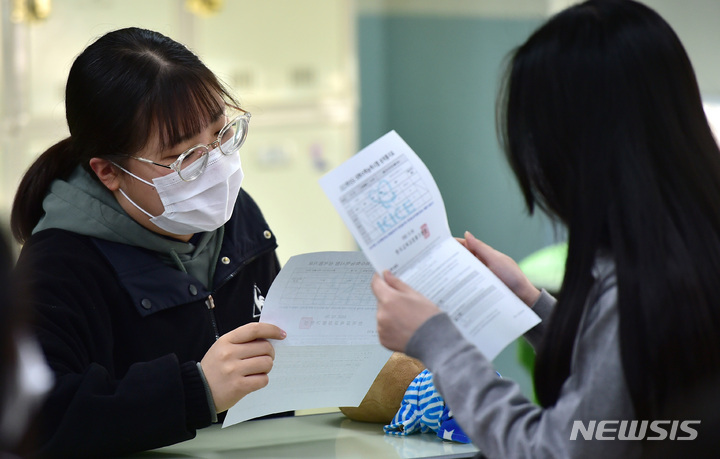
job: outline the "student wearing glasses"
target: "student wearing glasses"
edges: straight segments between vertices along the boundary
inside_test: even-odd
[[[22,179],[13,205],[11,225],[15,238],[24,245],[17,266],[25,274],[36,332],[56,382],[44,405],[38,431],[39,455],[77,457],[127,454],[190,439],[245,395],[266,386],[275,353],[268,339],[282,339],[286,333],[273,325],[257,323],[263,298],[279,269],[275,238],[254,201],[241,188],[243,176],[240,153],[251,119],[212,72],[186,47],[154,31],[130,28],[109,32],[87,47],[72,64],[66,87],[66,115],[70,136],[41,154]]]

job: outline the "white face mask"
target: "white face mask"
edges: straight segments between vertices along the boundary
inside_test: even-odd
[[[131,200],[123,190],[119,190],[131,204],[150,217],[150,221],[159,228],[172,234],[183,235],[215,230],[226,223],[231,217],[244,175],[241,166],[240,156],[237,152],[227,156],[223,155],[218,147],[210,151],[206,170],[196,179],[189,182],[183,181],[176,172],[152,179],[151,183],[131,173],[120,166],[117,166],[130,175],[155,188],[164,207],[164,212],[158,216],[153,216]]]

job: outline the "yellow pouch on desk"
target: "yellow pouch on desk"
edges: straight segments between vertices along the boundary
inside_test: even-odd
[[[409,357],[402,353],[394,352],[381,370],[358,407],[340,407],[340,411],[349,418],[357,421],[387,424],[391,422],[401,405],[404,394],[409,385],[419,373],[425,369],[424,365],[418,360]]]

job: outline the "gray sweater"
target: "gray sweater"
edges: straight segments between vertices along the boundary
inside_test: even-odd
[[[595,283],[590,293],[580,324],[571,360],[570,375],[563,385],[559,399],[554,406],[544,409],[524,397],[518,385],[510,380],[498,378],[489,360],[475,347],[463,337],[445,313],[433,316],[414,334],[407,346],[406,353],[423,361],[433,374],[435,384],[462,428],[485,455],[491,458],[579,458],[638,457],[641,445],[639,441],[607,440],[586,440],[579,432],[575,441],[570,440],[574,420],[580,420],[588,427],[588,421],[617,420],[633,420],[635,416],[622,368],[619,344],[619,316],[617,306],[617,290],[614,267],[610,260],[599,258],[594,268]],[[555,303],[555,299],[544,291],[532,309],[544,320],[549,316]],[[533,347],[539,342],[545,330],[544,321],[525,334]],[[605,436],[616,436],[611,431]]]

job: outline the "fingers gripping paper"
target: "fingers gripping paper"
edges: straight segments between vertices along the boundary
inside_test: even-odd
[[[392,354],[379,344],[375,317],[376,301],[370,289],[373,268],[361,252],[321,252],[300,255],[290,258],[271,286],[262,309],[260,321],[275,324],[287,332],[287,339],[273,342],[275,358],[267,387],[246,396],[228,411],[223,428],[255,417],[283,411],[359,405],[377,375]]]
[[[390,270],[402,280],[434,302],[450,316],[460,331],[490,359],[494,359],[507,345],[539,322],[539,317],[510,291],[492,272],[451,236],[444,205],[438,188],[428,169],[414,152],[395,131],[391,131],[321,178],[320,184],[376,271]]]

